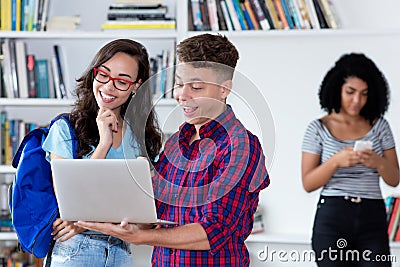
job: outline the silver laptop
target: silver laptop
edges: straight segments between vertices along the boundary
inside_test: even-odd
[[[60,216],[63,220],[74,221],[85,221],[108,222],[118,223],[124,220],[133,223],[168,224],[176,224],[176,223],[157,219],[150,169],[147,161],[143,159],[53,159],[51,163],[55,192],[59,206]]]

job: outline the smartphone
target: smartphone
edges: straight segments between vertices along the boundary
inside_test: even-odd
[[[370,141],[356,141],[354,147],[354,151],[362,151],[368,149],[372,149],[372,142]]]

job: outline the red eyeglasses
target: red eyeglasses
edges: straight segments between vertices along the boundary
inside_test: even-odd
[[[103,84],[109,83],[110,79],[113,83],[114,87],[118,90],[122,91],[126,91],[134,84],[138,82],[139,81],[132,81],[120,78],[114,78],[104,71],[97,68],[93,68],[95,80]]]

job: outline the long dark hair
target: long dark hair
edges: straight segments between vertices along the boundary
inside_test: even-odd
[[[93,68],[97,68],[114,56],[115,54],[120,52],[125,53],[137,59],[139,68],[137,79],[142,81],[142,85],[149,77],[149,56],[144,46],[138,42],[128,39],[118,39],[110,42],[103,46],[97,53],[91,63],[81,77],[77,79],[76,96],[76,101],[70,117],[71,124],[74,126],[77,135],[79,150],[77,155],[80,157],[87,154],[92,150],[91,146],[97,146],[99,141],[99,136],[96,119],[99,108],[93,93],[93,83],[94,77]],[[126,102],[121,106],[121,115],[130,127],[134,136],[140,147],[141,152],[143,156],[147,156],[152,162],[161,148],[161,134],[153,107],[152,98],[152,94],[148,86],[140,86],[137,91],[134,97],[135,101],[131,103],[132,95],[130,95]]]

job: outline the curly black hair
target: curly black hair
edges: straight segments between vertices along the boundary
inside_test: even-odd
[[[319,93],[319,97],[321,108],[330,114],[334,111],[338,113],[341,107],[341,97],[342,87],[348,78],[355,77],[364,81],[368,87],[368,93],[367,102],[360,112],[360,115],[366,119],[372,124],[375,119],[382,117],[387,110],[389,105],[389,96],[390,92],[388,83],[383,73],[381,72],[373,61],[361,53],[351,53],[342,55],[335,63],[335,64],[326,74],[320,86]]]
[[[91,63],[81,77],[77,79],[77,86],[75,92],[77,100],[71,113],[70,118],[71,123],[74,127],[77,134],[78,144],[78,156],[83,156],[91,151],[91,146],[97,146],[99,141],[99,136],[96,119],[99,108],[93,93],[93,87],[94,73],[93,68],[97,68],[114,56],[115,54],[120,52],[125,53],[137,59],[139,68],[137,79],[141,80],[143,84],[149,77],[149,57],[147,51],[143,45],[135,41],[128,39],[118,39],[110,42],[103,46],[97,53]],[[128,99],[121,108],[121,115],[130,127],[134,136],[140,147],[141,152],[143,156],[147,156],[153,162],[162,146],[161,139],[161,134],[152,102],[152,94],[148,86],[140,86],[137,91],[134,98],[131,94]]]

